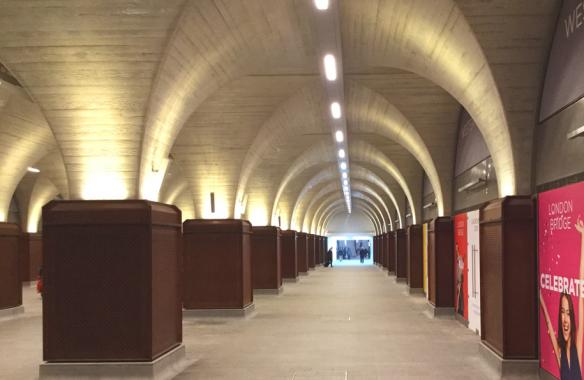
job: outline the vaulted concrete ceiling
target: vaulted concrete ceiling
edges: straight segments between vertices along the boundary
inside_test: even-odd
[[[0,1],[0,59],[23,86],[0,85],[0,161],[3,167],[0,191],[0,220],[4,219],[12,195],[29,165],[44,165],[39,186],[70,198],[147,198],[180,204],[189,217],[245,217],[260,225],[294,219],[298,229],[317,231],[323,227],[319,208],[331,206],[327,196],[343,197],[326,181],[310,184],[312,178],[336,163],[326,95],[318,66],[324,52],[319,51],[314,5],[309,0],[104,0]],[[333,1],[341,33],[351,179],[368,181],[361,186],[358,203],[375,221],[377,229],[384,229],[383,219],[403,218],[406,202],[420,220],[422,175],[428,174],[437,197],[441,213],[451,213],[452,180],[458,116],[462,105],[471,113],[484,136],[494,160],[501,195],[530,191],[532,137],[541,82],[559,1],[551,0],[410,0]],[[22,182],[23,194],[32,194],[30,180]],[[210,192],[215,194],[216,212],[210,213]]]

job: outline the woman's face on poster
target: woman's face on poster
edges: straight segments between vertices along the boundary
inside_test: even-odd
[[[565,341],[568,342],[570,338],[570,333],[572,326],[571,327],[570,310],[569,303],[566,296],[562,296],[561,303],[561,311],[562,333]]]

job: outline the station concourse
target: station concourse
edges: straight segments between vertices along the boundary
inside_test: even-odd
[[[345,379],[582,379],[584,367],[584,74],[584,2],[577,0],[0,0],[0,379]]]

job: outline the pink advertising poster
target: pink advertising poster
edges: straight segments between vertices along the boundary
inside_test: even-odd
[[[465,213],[455,215],[454,220],[455,225],[454,230],[455,253],[454,256],[454,276],[455,292],[454,297],[455,311],[468,322],[468,271],[467,248],[467,214]]]
[[[582,350],[584,327],[584,263],[582,259],[584,254],[584,182],[538,194],[538,231],[539,273],[538,277],[540,306],[540,367],[560,379],[582,379]]]

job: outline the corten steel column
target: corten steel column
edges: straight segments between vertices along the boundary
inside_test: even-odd
[[[395,239],[396,231],[392,231],[385,234],[386,237],[387,255],[388,275],[395,276]]]
[[[531,370],[537,374],[538,362],[538,329],[537,274],[535,240],[535,209],[533,200],[528,196],[513,196],[492,201],[480,211],[480,272],[481,306],[481,352],[488,357],[494,355],[500,364],[505,359],[521,360],[520,365],[529,365]],[[509,366],[514,363],[504,362],[503,367]]]
[[[383,270],[388,270],[388,264],[387,259],[388,255],[387,246],[387,237],[385,234],[381,234],[383,235],[380,235],[380,264]]]
[[[265,226],[267,227],[252,227],[252,232],[251,243],[252,249],[251,253],[252,259],[252,281],[254,292],[260,294],[280,294],[282,290],[281,257],[281,230],[277,227]]]
[[[307,243],[308,261],[309,269],[312,270],[315,268],[316,262],[316,256],[315,235],[311,234],[307,234]]]
[[[390,254],[391,248],[390,246],[391,240],[390,236],[391,232],[389,232],[382,235],[383,237],[384,256],[383,259],[384,259],[383,266],[385,267],[389,274],[391,270],[389,269],[392,268],[392,264],[390,261]]]
[[[395,260],[396,282],[407,282],[407,238],[405,229],[398,229],[395,234]]]
[[[21,277],[21,281],[26,284],[34,284],[38,277],[39,271],[42,265],[42,235],[37,233],[24,233],[21,235],[20,248],[20,257]]]
[[[317,239],[318,245],[318,263],[316,263],[320,266],[322,266],[324,262],[324,238],[321,236],[317,236],[318,240]]]
[[[244,315],[254,309],[252,288],[251,247],[251,225],[248,221],[232,219],[212,220],[196,219],[185,221],[183,227],[184,253],[184,280],[185,286],[184,301],[185,315],[191,316],[206,315],[220,316],[225,315]]]
[[[377,256],[377,236],[373,236],[373,260],[374,264],[378,265]]]
[[[326,237],[322,236],[321,237],[321,245],[322,249],[321,254],[321,264],[324,265],[326,258],[327,247],[326,246]]]
[[[378,235],[377,238],[377,243],[378,247],[377,249],[378,263],[379,267],[383,270],[383,235]]]
[[[43,207],[43,356],[46,363],[40,365],[40,377],[95,378],[110,377],[155,378],[183,361],[180,271],[181,255],[181,211],[173,206],[141,200],[121,200],[117,201],[53,201]],[[111,362],[125,362],[123,366]],[[90,366],[79,363],[90,362]]]
[[[319,266],[323,264],[323,259],[322,261],[323,253],[323,240],[322,236],[317,235],[317,265]]]
[[[422,225],[412,225],[408,227],[407,234],[407,266],[408,290],[410,294],[414,293],[423,294],[423,248]]]
[[[315,259],[315,267],[320,265],[320,253],[321,247],[320,240],[320,236],[316,235],[314,235],[315,245],[315,255],[314,253]]]
[[[21,232],[20,227],[16,224],[2,222],[0,225],[0,317],[8,317],[23,313],[22,298],[21,268],[20,261],[19,241]]]
[[[285,282],[296,282],[298,278],[297,242],[297,232],[293,230],[287,230],[281,232],[281,251],[282,275]]]
[[[308,241],[307,234],[302,232],[297,232],[297,256],[298,270],[300,275],[307,275],[309,269],[308,246]]]
[[[430,222],[428,229],[428,275],[429,305],[434,316],[447,315],[454,315],[454,248],[453,221],[451,217],[438,217]]]

